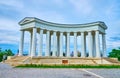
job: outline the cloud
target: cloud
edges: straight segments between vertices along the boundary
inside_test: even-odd
[[[17,23],[25,17],[35,17],[48,21],[58,23],[73,23],[77,22],[78,23],[82,22],[82,23],[100,20],[105,22],[108,26],[107,35],[107,47],[109,48],[118,47],[120,42],[119,37],[119,31],[120,19],[117,17],[120,17],[120,13],[119,15],[120,10],[119,7],[120,7],[119,0],[113,0],[115,1],[109,0],[105,0],[107,1],[102,0],[98,1],[94,0],[10,0],[8,3],[8,0],[1,0],[0,3],[0,35],[3,37],[0,37],[0,45],[1,43],[14,44],[18,44],[20,36],[20,32],[19,31],[20,27]],[[27,44],[28,46],[29,41],[29,37],[28,33],[26,33],[25,40],[25,44]],[[73,40],[71,40],[71,43],[73,43]],[[78,40],[79,42],[77,43],[80,43],[80,40]],[[45,45],[45,40],[44,43]]]
[[[14,49],[17,48],[18,48],[20,37],[20,25],[19,27],[18,22],[24,18],[25,17],[36,17],[40,19],[57,23],[65,23],[66,21],[63,15],[59,14],[59,12],[55,11],[48,10],[48,11],[39,10],[34,7],[33,8],[35,9],[30,9],[32,8],[28,7],[27,3],[23,4],[25,3],[21,1],[22,2],[20,2],[16,0],[11,1],[13,2],[7,3],[4,1],[0,1],[1,6],[0,11],[1,11],[0,16],[1,20],[0,18],[0,36],[3,36],[1,37],[0,38],[0,44],[4,44],[9,45],[9,44],[14,45],[18,45],[15,47],[13,47]],[[29,33],[27,32],[25,32],[24,44],[25,48],[27,48],[28,49],[30,37],[29,39]],[[1,45],[2,48],[7,48],[5,47]],[[34,5],[36,4],[32,5],[30,6],[36,6]],[[47,43],[45,42],[45,40],[43,44]],[[37,5],[38,6],[40,3],[37,4]],[[11,47],[9,47],[11,48],[13,48]]]
[[[58,13],[59,12],[53,11],[48,11],[40,12],[40,13],[36,11],[32,11],[32,13],[29,9],[27,12],[28,12],[27,16],[32,17],[36,17],[43,20],[56,23],[66,23],[67,21],[63,15]],[[26,17],[26,16],[25,15],[25,17]]]
[[[57,4],[63,4],[64,2],[64,0],[50,0]]]
[[[1,25],[0,30],[6,30],[11,31],[9,30],[16,32],[14,31],[18,31],[19,30],[18,21],[13,20],[5,18],[1,18],[3,19],[0,19],[0,27]]]
[[[113,41],[115,42],[111,42],[107,43],[107,48],[110,48],[111,49],[120,47],[120,41]]]
[[[19,33],[19,25],[16,23],[18,22],[10,19],[8,19],[4,18],[6,19],[3,18],[1,19],[0,20],[0,37],[1,35],[0,39],[0,43],[14,44],[17,44],[18,43]]]
[[[66,23],[67,21],[64,16],[56,12],[53,11],[49,12],[51,11],[44,13],[44,11],[41,15],[41,18],[42,16],[44,20],[45,19],[47,21],[49,21],[57,23]]]
[[[111,41],[115,41],[116,43],[116,41],[120,41],[120,36],[116,36],[118,37],[110,37]]]
[[[119,31],[118,33],[114,33],[107,37],[107,48],[110,49],[116,48],[120,47],[120,37],[119,33],[120,35]]]
[[[120,5],[118,3],[114,2],[110,4],[109,5],[106,9],[105,11],[105,15],[106,15],[108,19],[113,20],[118,19],[120,8],[119,10]]]
[[[19,33],[18,33],[14,31],[13,31],[9,30],[11,31],[6,30],[2,31],[1,29],[0,32],[1,30],[0,37],[1,35],[0,40],[0,44],[18,44],[19,42]]]
[[[76,11],[84,15],[88,15],[91,14],[92,10],[93,12],[93,8],[89,0],[70,0],[71,5],[72,4]]]
[[[10,0],[8,3],[8,0],[1,0],[0,3],[0,5],[9,6],[10,9],[10,7],[19,8],[23,8],[24,5],[23,4],[22,0]]]

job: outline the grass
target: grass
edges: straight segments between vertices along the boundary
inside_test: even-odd
[[[17,68],[120,68],[120,65],[45,65],[31,64],[24,64],[26,65],[21,65],[15,67]]]

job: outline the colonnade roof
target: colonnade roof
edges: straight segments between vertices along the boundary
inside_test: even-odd
[[[97,25],[102,27],[103,29],[107,29],[107,27],[104,22],[100,21],[90,23],[80,24],[64,24],[54,23],[42,20],[35,17],[26,17],[18,23],[20,24],[18,25],[22,25],[21,26],[29,23],[34,22],[40,23],[46,25],[56,27],[61,27],[66,28],[64,27],[70,28],[74,28],[72,27],[79,28],[84,27],[88,27]]]

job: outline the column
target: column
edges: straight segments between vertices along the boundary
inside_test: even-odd
[[[91,33],[93,32],[89,31],[88,34],[88,40],[89,38],[88,43],[89,55],[89,57],[93,57],[92,48],[93,48],[92,45],[93,47],[92,42],[92,34]]]
[[[63,54],[63,32],[60,32],[60,55],[62,58]]]
[[[42,56],[43,46],[43,30],[40,30],[39,35],[39,45],[38,52],[38,56]]]
[[[94,32],[97,34],[95,34],[96,46],[96,57],[100,57],[100,44],[99,35],[99,31]]]
[[[51,34],[50,32],[49,41],[49,55],[50,57],[51,49]]]
[[[49,53],[50,48],[49,44],[50,46],[50,31],[47,31],[46,38],[46,51],[45,56],[49,56],[49,55],[50,51]]]
[[[56,36],[56,32],[53,32],[53,51],[52,56],[56,56],[57,49],[57,45]]]
[[[92,40],[93,38],[93,57],[97,56],[96,55],[96,47],[95,43],[96,45],[95,40],[96,42],[95,38],[95,34],[93,34],[92,38],[93,36]]]
[[[60,42],[60,37],[58,33],[57,38],[57,56],[59,56],[60,52],[59,54],[60,50],[60,45],[59,40]]]
[[[36,36],[37,28],[33,28],[33,32],[32,43],[32,47],[31,56],[35,56],[36,48]]]
[[[71,33],[67,32],[67,57],[71,56],[70,55],[70,34]]]
[[[29,48],[29,56],[31,56],[31,52],[32,44],[32,32],[30,30],[30,37]]]
[[[85,53],[86,45],[86,37],[84,33],[85,32],[81,32],[81,57],[86,57],[86,51]]]
[[[102,53],[103,57],[106,57],[106,43],[105,34],[102,34],[102,48],[103,52]]]
[[[21,36],[20,41],[19,52],[19,56],[22,56],[23,52],[24,40],[24,31],[21,31]]]
[[[77,57],[77,33],[75,31],[74,36],[74,57]]]
[[[65,58],[67,55],[67,32],[65,35]]]

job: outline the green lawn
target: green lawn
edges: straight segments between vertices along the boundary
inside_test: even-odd
[[[21,65],[15,67],[17,68],[120,68],[120,65],[44,65],[30,64],[24,64],[26,65]]]

